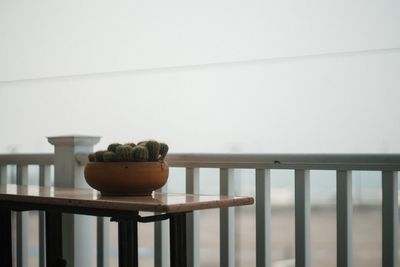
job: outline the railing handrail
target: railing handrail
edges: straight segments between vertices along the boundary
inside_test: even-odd
[[[54,153],[13,153],[9,154],[0,154],[0,165],[53,165],[54,163]]]
[[[278,154],[264,154],[232,153],[222,154],[224,153],[172,153],[168,155],[167,159],[171,167],[201,167],[224,168],[253,168],[288,169],[304,168],[307,169],[322,169],[327,170],[348,169],[354,170],[358,169],[365,170],[400,170],[400,154]],[[9,154],[0,154],[0,164],[27,164],[48,165],[54,163],[54,153],[11,153]],[[87,164],[87,153],[81,153],[76,155],[77,161],[82,165]]]
[[[170,153],[167,158],[168,162],[171,167],[191,167],[195,168],[199,167],[208,168],[235,168],[268,169],[302,169],[325,170],[378,170],[380,171],[385,170],[400,171],[400,154],[278,154],[262,154],[232,153],[228,154],[218,153]],[[54,153],[12,153],[10,154],[0,154],[0,164],[35,165],[49,165],[54,164]],[[82,166],[88,162],[87,153],[76,154],[76,159]]]
[[[339,169],[364,170],[400,170],[400,154],[197,154],[191,153],[189,154],[172,154],[168,156],[168,161],[171,166],[180,167],[207,167],[230,168],[248,168],[255,169],[259,168],[272,169],[322,169],[326,170],[330,169],[335,170]]]
[[[380,171],[385,170],[400,171],[400,154],[243,154],[197,153],[172,153],[167,156],[167,161],[171,167],[214,168],[223,168],[278,169],[301,169],[324,170],[375,170]],[[88,163],[87,154],[78,154],[76,158],[81,165]]]

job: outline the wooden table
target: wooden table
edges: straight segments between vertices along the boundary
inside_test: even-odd
[[[166,219],[170,219],[170,256],[171,266],[178,267],[187,267],[186,252],[186,213],[196,210],[248,205],[253,203],[254,199],[250,197],[237,197],[202,195],[155,193],[151,196],[141,197],[120,197],[102,196],[96,191],[88,189],[60,188],[32,186],[0,185],[0,266],[12,266],[11,215],[11,211],[17,211],[40,210],[45,211],[46,223],[46,256],[47,266],[65,266],[66,262],[62,257],[62,213],[78,214],[109,217],[118,224],[119,252],[119,266],[124,267],[138,266],[138,242],[137,223],[158,221]],[[153,216],[142,217],[138,214],[142,211],[160,213]]]

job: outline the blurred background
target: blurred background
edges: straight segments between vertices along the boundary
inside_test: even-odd
[[[392,0],[368,1],[271,1],[267,0],[141,1],[0,0],[0,153],[51,152],[54,148],[46,141],[46,136],[81,134],[103,136],[96,149],[103,149],[108,143],[135,141],[152,138],[169,143],[170,152],[245,153],[400,153],[400,115],[398,108],[400,97],[400,2]],[[380,181],[378,172],[353,172],[353,179],[353,266],[378,266],[381,260]],[[312,233],[312,266],[336,266],[335,191],[335,172],[311,171]],[[272,171],[272,242],[274,267],[294,266],[293,171]],[[255,266],[254,207],[244,207],[237,211],[237,266]],[[201,212],[201,266],[218,266],[218,211]],[[254,195],[254,171],[236,170],[236,194]],[[144,225],[141,240],[141,261],[152,267],[152,228]],[[201,173],[201,193],[219,193],[216,170],[203,169]],[[184,170],[172,170],[169,191],[184,192]],[[116,243],[114,239],[114,257],[116,261]]]

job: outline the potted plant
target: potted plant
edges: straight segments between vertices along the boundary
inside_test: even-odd
[[[110,144],[106,150],[99,151],[89,154],[89,163],[85,165],[84,175],[88,184],[95,189],[101,192],[102,195],[151,195],[152,191],[162,187],[166,182],[168,177],[169,171],[168,165],[165,159],[169,149],[167,144],[158,142],[153,140],[139,142],[137,145],[134,143],[121,144],[117,143]]]

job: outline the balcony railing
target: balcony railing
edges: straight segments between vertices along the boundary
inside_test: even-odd
[[[311,251],[310,240],[310,170],[336,170],[337,242],[337,266],[343,267],[351,266],[352,256],[352,170],[381,171],[382,187],[382,267],[398,267],[398,261],[398,171],[400,171],[400,154],[262,154],[170,154],[167,159],[171,167],[185,168],[186,182],[186,193],[199,193],[200,168],[212,168],[219,169],[220,194],[234,195],[233,169],[255,169],[256,214],[256,267],[271,266],[271,169],[285,169],[294,170],[295,188],[295,259],[296,267],[309,267]],[[84,186],[82,170],[87,160],[87,156],[96,141],[86,137],[61,137],[50,140],[55,146],[55,154],[18,154],[0,155],[1,183],[29,184],[28,165],[39,165],[39,185],[71,186],[80,187]],[[220,266],[231,267],[235,265],[235,230],[234,208],[220,209]],[[18,212],[16,216],[17,266],[27,266],[27,222],[26,212]],[[188,257],[190,266],[199,266],[199,220],[197,212],[188,216]],[[97,267],[109,266],[108,251],[109,221],[104,218],[97,218]],[[165,250],[167,229],[164,223],[155,223],[155,266],[167,266]],[[39,220],[40,266],[44,266],[44,219],[41,213]],[[71,255],[76,266],[82,266],[78,255],[68,252],[68,248],[75,251],[85,244],[74,240],[74,247],[66,248],[65,253]],[[7,169],[9,165],[16,165],[16,181],[10,181],[7,177]],[[54,165],[54,183],[50,178],[52,165]]]

